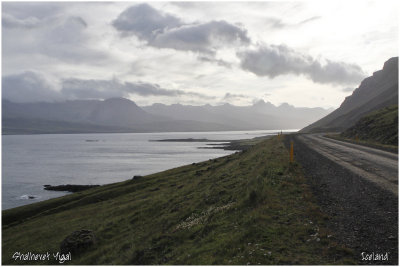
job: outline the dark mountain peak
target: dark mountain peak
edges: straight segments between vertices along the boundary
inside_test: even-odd
[[[399,58],[397,57],[393,57],[391,58],[384,63],[383,71],[384,69],[384,71],[390,69],[394,69],[398,68],[398,64],[399,64],[398,62]]]
[[[345,98],[345,100],[340,107],[347,107],[349,104],[349,108],[355,107],[368,98],[372,99],[384,91],[395,83],[398,83],[398,57],[393,57],[386,61],[382,69],[373,73],[373,75],[364,79],[361,83],[359,87],[355,89],[351,95]]]
[[[393,75],[391,74],[395,72],[397,75],[398,71],[398,57],[393,57],[391,58],[385,62],[382,69],[375,72],[374,72],[372,76],[365,79],[365,81],[369,81],[373,79],[377,80],[378,79],[384,79],[388,78],[388,75]]]
[[[104,104],[111,104],[132,105],[137,106],[136,103],[128,99],[120,97],[115,97],[117,98],[110,98],[103,101]]]

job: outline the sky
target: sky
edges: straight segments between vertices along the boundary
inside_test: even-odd
[[[250,105],[261,100],[277,105],[288,103],[297,107],[314,107],[337,108],[346,96],[350,95],[365,77],[382,68],[385,61],[394,56],[398,56],[398,23],[399,7],[397,1],[385,1],[326,0],[291,2],[278,1],[246,2],[22,2],[2,2],[2,97],[15,102],[50,102],[80,99],[105,99],[113,97],[126,97],[142,106],[158,103],[171,104],[177,103],[195,105],[230,103],[236,105]]]

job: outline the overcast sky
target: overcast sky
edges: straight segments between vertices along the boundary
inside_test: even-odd
[[[101,3],[51,2],[38,3],[30,2],[2,2],[2,97],[17,102],[48,101],[60,101],[68,99],[103,99],[113,97],[127,97],[142,106],[154,103],[211,104],[231,103],[237,105],[248,105],[260,99],[278,105],[285,102],[300,107],[337,107],[359,84],[363,79],[382,67],[384,62],[391,57],[398,56],[398,1],[341,1],[326,1],[228,3],[186,2],[105,2]]]

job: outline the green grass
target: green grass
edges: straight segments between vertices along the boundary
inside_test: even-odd
[[[398,106],[394,105],[380,109],[365,116],[359,120],[356,124],[345,131],[340,135],[341,137],[354,140],[357,139],[366,143],[390,146],[398,147]]]
[[[289,155],[282,142],[272,138],[260,142],[246,151],[217,159],[181,167],[150,175],[138,180],[132,180],[91,189],[63,197],[9,210],[3,211],[2,264],[57,264],[57,262],[18,262],[11,258],[15,251],[43,253],[59,251],[59,245],[64,238],[75,230],[92,229],[98,240],[94,246],[72,257],[72,261],[64,264],[172,264],[176,265],[187,264],[203,265],[218,264],[242,265],[249,264],[355,264],[353,252],[337,244],[326,226],[328,217],[321,212],[314,199],[298,164],[289,162]]]

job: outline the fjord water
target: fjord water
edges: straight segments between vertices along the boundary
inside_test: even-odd
[[[223,156],[235,152],[218,149],[198,149],[205,146],[209,143],[197,142],[152,142],[151,140],[169,139],[204,138],[212,140],[232,140],[247,139],[260,136],[275,134],[277,130],[265,130],[261,131],[207,132],[153,133],[81,134],[12,135],[2,136],[2,209],[7,209],[68,194],[65,192],[45,191],[42,185],[81,184],[104,184],[122,181],[129,179],[136,175],[145,175],[192,163]],[[215,144],[220,142],[211,142]]]

